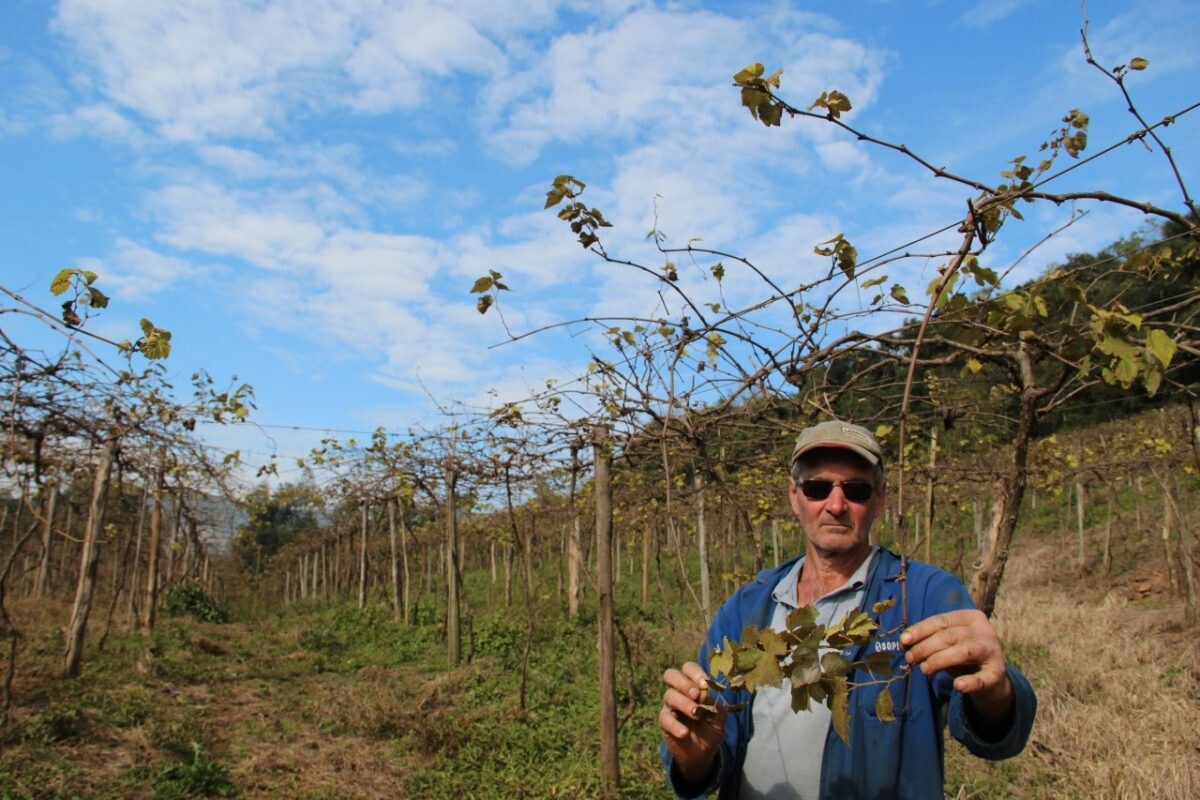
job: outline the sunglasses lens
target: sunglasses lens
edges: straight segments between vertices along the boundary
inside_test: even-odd
[[[819,501],[828,498],[836,484],[841,487],[845,499],[851,502],[862,503],[869,500],[873,492],[873,484],[866,481],[848,481],[835,484],[833,481],[825,479],[808,479],[801,482],[800,487],[801,491],[807,499]]]
[[[821,479],[808,479],[801,482],[801,490],[805,497],[811,500],[825,500],[830,494],[834,485],[832,481]]]
[[[844,495],[848,501],[858,503],[866,502],[872,495],[873,487],[871,483],[859,481],[849,481],[841,484]]]

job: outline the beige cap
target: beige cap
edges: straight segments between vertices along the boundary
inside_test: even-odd
[[[804,429],[797,438],[789,464],[794,464],[796,460],[809,451],[820,448],[841,448],[850,450],[865,459],[873,466],[882,464],[883,458],[881,447],[873,434],[864,427],[843,421],[835,420],[820,423]]]

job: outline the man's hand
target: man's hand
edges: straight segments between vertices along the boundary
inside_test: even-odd
[[[723,737],[726,711],[719,711],[715,716],[706,713],[698,707],[709,702],[708,675],[698,663],[689,662],[680,669],[668,669],[664,674],[665,689],[659,720],[665,742],[675,761],[680,776],[689,784],[696,785],[708,778]]]
[[[1013,688],[1007,674],[1006,663],[998,636],[986,616],[978,610],[965,609],[947,612],[925,619],[908,628],[900,637],[901,644],[906,650],[906,661],[928,676],[943,670],[954,676],[954,688],[968,696],[981,720],[991,725],[1004,725],[1014,710]]]

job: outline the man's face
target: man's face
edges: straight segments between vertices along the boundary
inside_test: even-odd
[[[857,503],[847,500],[841,486],[835,486],[827,497],[821,500],[807,499],[795,481],[789,479],[789,493],[792,509],[804,527],[809,547],[824,558],[864,555],[869,551],[869,530],[884,501],[884,487],[878,484],[868,501]],[[850,451],[837,448],[823,448],[806,454],[805,461],[809,468],[801,473],[803,478],[829,480],[838,483],[846,481],[863,481],[875,483],[875,470],[864,460]]]

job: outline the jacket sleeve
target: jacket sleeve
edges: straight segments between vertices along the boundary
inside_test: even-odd
[[[951,698],[948,715],[948,725],[951,735],[965,746],[974,755],[991,760],[999,760],[1012,757],[1021,752],[1029,738],[1036,712],[1036,696],[1028,679],[1016,668],[1009,663],[1007,672],[1013,686],[1015,707],[1011,725],[1005,735],[996,740],[984,739],[971,728],[966,711],[963,694],[955,691]]]
[[[1013,665],[1007,664],[1006,669],[1014,690],[1014,711],[1011,725],[1004,735],[995,740],[984,738],[971,727],[965,702],[966,696],[954,689],[948,675],[937,675],[939,685],[943,680],[950,693],[947,711],[947,724],[950,734],[976,756],[991,760],[1001,760],[1017,755],[1024,747],[1030,735],[1036,711],[1036,696],[1028,679]],[[976,608],[967,590],[957,578],[947,573],[941,573],[942,580],[930,581],[924,616],[933,616],[944,611]]]

